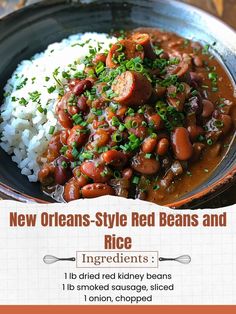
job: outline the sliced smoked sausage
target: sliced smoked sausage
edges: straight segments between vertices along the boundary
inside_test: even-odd
[[[151,59],[155,59],[157,57],[152,46],[150,36],[148,34],[142,33],[136,33],[132,35],[132,40],[143,47],[145,57]],[[136,48],[137,50],[137,47]]]
[[[137,45],[134,41],[126,39],[124,39],[112,45],[107,56],[106,61],[106,66],[110,68],[116,68],[122,60],[119,60],[119,56],[122,56],[123,53],[126,60],[129,60],[133,58],[140,57],[142,60],[144,57],[144,52],[142,49],[141,51],[137,49]]]
[[[117,96],[113,99],[122,105],[132,106],[135,107],[144,104],[150,97],[152,93],[152,87],[150,83],[147,78],[140,73],[133,71],[127,71],[119,75],[115,80],[112,85],[112,89]]]

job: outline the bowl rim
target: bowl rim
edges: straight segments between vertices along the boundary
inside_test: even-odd
[[[198,200],[202,200],[203,204],[206,198],[208,200],[212,198],[217,194],[220,194],[231,186],[236,180],[236,164],[228,170],[226,174],[215,182],[198,192],[193,195],[186,197],[183,196],[183,199],[166,204],[163,206],[174,208],[179,208],[184,206],[185,208],[189,207],[193,204]],[[86,1],[60,0],[45,0],[47,1],[42,1],[31,4],[12,12],[0,18],[0,22],[6,21],[11,19],[22,14],[32,10],[43,9],[44,7],[56,5],[71,4],[90,4]],[[215,16],[195,6],[185,3],[174,0],[157,0],[166,4],[171,4],[179,7],[183,7],[187,8],[193,12],[195,12],[207,19],[213,20],[225,28],[229,33],[229,31],[234,35],[236,41],[236,33],[234,29],[229,25]],[[51,202],[35,197],[29,195],[19,191],[1,182],[0,183],[0,192],[5,196],[7,196],[14,200],[22,202],[33,203],[49,204]],[[98,0],[94,0],[89,3],[98,2]],[[127,3],[127,1],[123,1],[121,2]],[[198,205],[194,205],[196,208]],[[197,202],[199,204],[202,202]],[[113,2],[117,2],[116,0]]]

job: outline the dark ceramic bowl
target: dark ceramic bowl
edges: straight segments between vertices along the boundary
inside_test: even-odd
[[[59,1],[49,0],[30,6],[11,14],[0,20],[0,84],[1,98],[4,85],[22,59],[29,58],[37,52],[43,51],[51,43],[60,40],[74,33],[91,31],[100,32],[108,32],[112,29],[128,29],[142,26],[157,27],[176,32],[185,37],[209,43],[216,42],[215,50],[234,80],[236,80],[236,33],[217,19],[196,8],[174,1],[166,0],[144,1],[146,0],[108,1],[103,0],[95,1],[82,0],[78,1]],[[234,139],[229,152],[217,169],[206,182],[181,198],[173,204],[167,204],[173,207],[199,206],[203,201],[221,192],[229,186],[235,176],[236,170],[236,144]],[[50,202],[52,201],[41,192],[39,184],[31,184],[20,172],[16,165],[6,153],[0,150],[0,191],[12,198],[24,201]]]

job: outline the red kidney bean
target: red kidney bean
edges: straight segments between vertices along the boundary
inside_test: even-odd
[[[101,62],[105,63],[106,61],[106,55],[103,53],[99,53],[97,54],[96,54],[93,60],[93,63],[98,64],[100,62]]]
[[[116,114],[117,116],[123,118],[125,115],[128,109],[127,106],[119,106],[121,107],[117,109]]]
[[[80,167],[81,166],[76,166],[78,167],[75,167],[72,171],[74,177],[79,178],[81,174]]]
[[[155,174],[159,171],[160,167],[160,163],[154,158],[149,158],[151,159],[145,158],[145,154],[141,154],[133,157],[131,164],[132,168],[136,171],[142,174],[146,175],[150,175]]]
[[[88,90],[92,88],[92,84],[90,80],[86,79],[85,79],[83,80],[82,80],[75,85],[73,89],[73,93],[77,96],[79,96],[86,90]]]
[[[73,93],[70,91],[69,91],[65,93],[61,99],[57,102],[56,109],[55,111],[58,116],[59,111],[63,110],[63,111],[67,110],[68,104],[69,99],[72,97],[73,97]]]
[[[79,109],[77,105],[68,105],[67,108],[67,112],[68,112],[70,116],[72,116],[78,113],[79,113]]]
[[[58,134],[53,135],[48,145],[47,154],[47,160],[50,162],[54,160],[58,157],[60,156],[60,151],[62,147],[60,133],[56,133]]]
[[[211,116],[214,110],[214,104],[210,101],[206,99],[203,99],[202,102],[203,107],[202,116],[203,118],[207,118]]]
[[[70,129],[65,129],[61,131],[60,136],[60,140],[63,145],[67,145],[67,140],[69,136],[70,132]]]
[[[202,77],[199,73],[195,72],[191,72],[189,73],[190,79],[190,80],[200,84],[200,82],[201,84],[203,79]]]
[[[167,102],[178,111],[181,111],[179,112],[183,111],[185,97],[181,97],[180,99],[179,95],[176,97],[171,97],[167,96]]]
[[[78,184],[81,188],[87,184],[89,180],[88,179],[88,178],[83,175],[78,176],[80,177],[76,177]]]
[[[68,113],[65,112],[65,110],[59,110],[58,115],[58,120],[62,127],[67,128],[72,128],[73,126],[73,122],[71,118]]]
[[[165,88],[167,87],[162,87],[161,85],[157,85],[155,88],[155,90],[157,98],[162,98],[165,94],[167,89]]]
[[[125,154],[123,152],[113,149],[103,153],[102,156],[103,161],[107,164],[109,164],[115,167],[119,168],[124,166],[127,162],[127,158]]]
[[[161,53],[159,57],[162,59],[169,60],[169,54],[166,52],[162,52],[164,53]]]
[[[183,92],[185,96],[185,100],[187,97],[188,99],[191,94],[191,87],[189,86],[190,85],[184,82],[180,83],[184,86],[184,91]]]
[[[81,190],[82,192],[82,196],[85,198],[92,198],[107,195],[114,195],[114,191],[112,187],[107,184],[97,183],[92,183],[94,184],[89,184],[84,186]]]
[[[65,157],[69,159],[71,161],[75,160],[74,159],[74,156],[72,154],[72,148],[70,147],[66,150],[65,155]]]
[[[54,175],[55,183],[60,185],[64,185],[68,180],[71,177],[68,174],[68,173],[67,169],[62,168],[64,167],[56,166],[55,168]]]
[[[54,180],[54,173],[55,167],[53,165],[49,164],[45,164],[40,170],[38,174],[38,179],[43,186],[47,186],[52,184]]]
[[[183,92],[179,92],[177,91],[177,87],[173,85],[172,85],[167,88],[167,99],[168,103],[172,106],[178,111],[183,111],[183,109],[186,97],[185,90]],[[186,87],[188,86],[186,83],[186,86],[184,84],[184,89]],[[185,83],[181,83],[183,84]]]
[[[107,56],[106,61],[106,66],[110,68],[114,68],[118,66],[119,64],[114,61],[120,54],[124,52],[126,60],[129,60],[133,58],[140,57],[142,60],[144,57],[144,51],[137,50],[136,48],[137,44],[133,41],[128,39],[124,39],[112,45]],[[121,49],[123,51],[118,51]]]
[[[132,133],[142,140],[146,137],[147,133],[147,128],[144,126],[140,126],[135,129],[130,129],[129,132]]]
[[[159,114],[155,113],[156,114],[153,114],[147,117],[149,124],[150,124],[157,130],[159,130],[163,128],[163,122]]]
[[[158,155],[163,156],[167,154],[169,147],[169,140],[167,138],[164,138],[160,139],[157,145],[156,152]]]
[[[197,56],[196,55],[193,59],[193,62],[196,67],[202,67],[203,65],[203,61],[201,57]]]
[[[99,182],[103,183],[107,182],[110,178],[111,177],[111,173],[110,171],[105,165],[99,164],[98,165],[96,161],[86,161],[81,164],[81,173],[85,175],[91,179],[95,182]]]
[[[86,129],[78,124],[71,129],[70,134],[67,140],[67,145],[71,147],[73,147],[73,146],[75,142],[77,146],[79,146],[83,145],[85,141],[86,141],[88,137],[88,133],[86,132],[85,134]]]
[[[89,179],[87,177],[82,174],[81,173],[80,166],[78,166],[74,168],[72,172],[74,177],[76,178],[77,182],[80,187],[80,188],[84,186],[88,183]]]
[[[55,165],[58,166],[62,166],[63,163],[67,163],[68,166],[70,166],[70,161],[64,156],[59,156],[54,162]]]
[[[195,112],[191,112],[187,114],[186,119],[186,126],[196,125],[197,121],[196,117],[196,113]]]
[[[74,178],[73,178],[65,184],[64,189],[63,197],[66,202],[68,202],[79,199],[80,197],[80,187],[76,179]]]
[[[145,153],[149,153],[153,152],[157,144],[157,138],[156,138],[149,137],[145,139],[142,145],[142,151]]]
[[[219,129],[222,131],[223,135],[226,135],[231,130],[232,126],[232,119],[229,115],[221,114],[219,118],[219,120],[223,122],[223,126]]]
[[[83,95],[81,96],[80,96],[78,100],[77,105],[80,111],[81,110],[82,112],[86,112],[88,108],[87,102],[87,98]]]
[[[131,168],[127,168],[123,170],[122,173],[122,177],[125,179],[130,180],[132,178],[133,174],[133,170]]]
[[[109,134],[106,130],[100,129],[98,129],[93,135],[93,141],[91,143],[92,147],[101,147],[107,145],[110,140],[110,132]]]
[[[204,129],[202,127],[195,125],[190,125],[192,126],[188,126],[187,129],[189,133],[189,136],[192,142],[196,140],[199,135],[203,135],[204,133]]]
[[[75,86],[76,85],[82,80],[78,79],[71,79],[69,82],[69,89],[72,91]]]
[[[54,162],[55,166],[54,175],[55,183],[57,184],[64,185],[72,175],[72,172],[70,166],[70,162],[66,157],[62,156],[59,156]]]
[[[144,116],[140,114],[136,114],[133,116],[127,116],[125,119],[125,124],[128,125],[128,129],[133,129],[138,127],[142,125],[142,121],[144,121]]]
[[[177,127],[174,131],[172,135],[172,147],[177,158],[177,159],[182,160],[187,160],[191,158],[193,151],[192,144],[191,144],[188,132],[184,127]]]

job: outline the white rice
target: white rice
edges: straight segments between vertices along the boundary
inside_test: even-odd
[[[55,113],[55,107],[59,92],[60,87],[52,75],[57,68],[57,73],[56,78],[63,83],[67,81],[62,75],[62,71],[67,71],[72,74],[85,68],[82,62],[84,57],[89,54],[89,47],[97,47],[98,43],[102,47],[101,51],[108,49],[110,44],[115,42],[117,38],[109,37],[105,34],[89,33],[81,34],[73,35],[59,43],[54,43],[48,46],[46,50],[33,56],[30,60],[25,60],[21,62],[5,86],[4,91],[6,96],[0,110],[1,118],[0,130],[1,134],[1,141],[0,145],[8,154],[12,156],[12,160],[16,162],[22,174],[28,176],[29,181],[36,182],[39,169],[37,161],[37,157],[42,155],[45,150],[52,135],[49,134],[50,127],[55,127],[55,132],[60,129]],[[54,91],[49,93],[48,89],[53,86],[57,87]],[[45,113],[38,110],[39,107],[48,111]],[[85,43],[82,48],[79,44]],[[78,65],[78,60],[82,61]]]

